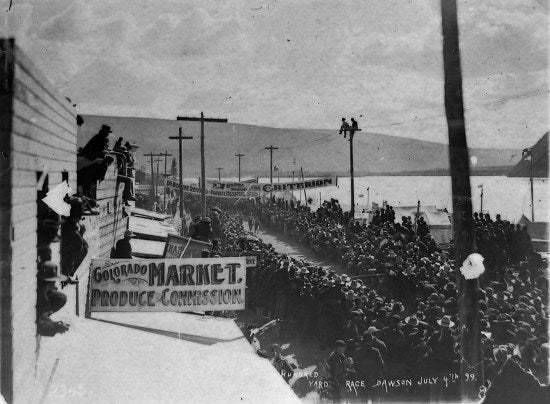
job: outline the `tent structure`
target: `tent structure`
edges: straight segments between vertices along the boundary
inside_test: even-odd
[[[530,235],[535,251],[540,252],[550,252],[550,223],[546,222],[532,222],[523,214],[518,224],[527,227],[528,234]]]
[[[450,243],[453,237],[452,224],[452,218],[450,213],[445,209],[441,209],[434,206],[421,206],[420,211],[420,215],[430,227],[430,233],[436,242],[440,244],[445,244]],[[400,221],[402,216],[410,216],[414,220],[417,210],[417,206],[404,206],[402,207],[394,207],[396,221]]]

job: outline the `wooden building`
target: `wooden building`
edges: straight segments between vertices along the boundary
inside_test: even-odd
[[[73,194],[77,191],[77,135],[76,112],[71,102],[57,91],[18,47],[13,39],[0,39],[1,126],[0,131],[0,228],[0,391],[7,402],[38,402],[56,365],[56,360],[45,363],[40,360],[41,348],[45,343],[56,346],[55,337],[41,337],[37,332],[36,322],[37,282],[37,195],[67,180]],[[108,257],[111,249],[127,228],[127,218],[123,217],[122,186],[117,180],[116,164],[112,164],[97,190],[100,214],[96,216],[85,216],[84,221],[87,230],[84,236],[89,245],[88,254],[76,273],[82,281],[80,287],[79,312],[83,315],[89,262],[91,258]],[[60,265],[60,242],[51,243],[52,261]],[[69,296],[75,295],[74,284],[62,290]],[[74,299],[68,299],[66,306],[74,303]],[[76,316],[76,306],[69,308]],[[65,348],[59,343],[59,353]]]

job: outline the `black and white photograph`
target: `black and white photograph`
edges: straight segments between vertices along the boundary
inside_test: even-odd
[[[0,404],[111,403],[267,404],[430,403],[538,404],[550,402],[548,306],[550,269],[549,102],[549,0],[0,0]]]

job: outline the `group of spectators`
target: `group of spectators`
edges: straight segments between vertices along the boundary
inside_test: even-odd
[[[458,289],[452,253],[442,250],[429,233],[429,227],[416,224],[416,230],[410,218],[403,217],[400,223],[395,223],[393,209],[388,206],[373,215],[376,219],[365,225],[346,222],[346,216],[335,199],[326,202],[315,212],[308,207],[283,202],[263,204],[246,200],[238,204],[217,201],[217,208],[211,213],[221,225],[215,237],[219,238],[222,255],[258,255],[259,267],[247,270],[247,308],[257,311],[259,319],[282,319],[287,329],[297,333],[307,342],[333,347],[336,340],[344,344],[345,358],[353,358],[346,367],[356,373],[355,378],[373,381],[381,377],[395,379],[420,372],[426,376],[458,371],[459,363]],[[536,255],[524,237],[519,245],[514,242],[524,231],[505,233],[503,247],[506,259],[502,263],[489,264],[486,272],[480,279],[479,304],[485,377],[490,381],[506,361],[511,357],[542,383],[548,383],[548,278],[542,260],[527,259]],[[323,258],[335,260],[347,266],[349,275],[328,267],[320,267],[279,253],[269,244],[247,237],[240,215],[256,218],[262,225],[312,249]],[[476,232],[483,232],[488,228],[498,241],[499,230],[510,224],[483,215],[483,221],[476,225]],[[483,255],[486,244],[478,239],[478,251]],[[332,372],[333,383],[336,387],[339,382]]]
[[[115,160],[117,164],[117,181],[124,184],[122,198],[125,204],[129,207],[129,201],[135,201],[133,185],[134,169],[134,159],[131,151],[138,146],[133,145],[128,142],[123,143],[123,138],[119,137],[111,151],[110,144],[109,135],[113,132],[110,126],[104,124],[99,130],[78,152],[77,166],[78,184],[83,194],[92,200],[96,200],[96,191],[98,183],[104,180],[108,168]]]

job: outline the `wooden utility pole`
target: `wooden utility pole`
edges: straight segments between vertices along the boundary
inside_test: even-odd
[[[269,147],[265,147],[265,149],[270,151],[270,183],[273,183],[273,150],[278,150],[278,147],[273,147],[272,145]]]
[[[166,185],[167,171],[167,157],[172,156],[172,154],[169,154],[166,149],[164,153],[160,153],[164,158],[165,162],[164,167],[164,194],[163,207],[163,211],[166,211],[166,199],[167,189]]]
[[[483,201],[484,191],[483,184],[479,187],[481,188],[480,199],[480,213],[483,213]]]
[[[246,155],[242,154],[239,153],[234,156],[238,157],[238,182],[241,182],[241,158]]]
[[[522,150],[522,159],[524,160],[529,157],[530,169],[530,184],[531,204],[531,221],[533,222],[535,221],[534,212],[534,196],[533,175],[532,154],[532,148],[527,148]]]
[[[155,185],[155,196],[158,196],[158,188],[159,170],[159,162],[163,160],[159,159],[156,159],[154,160],[157,164],[156,170]]]
[[[185,230],[184,229],[184,213],[183,194],[183,190],[182,157],[182,140],[193,139],[192,137],[182,135],[182,128],[180,127],[178,136],[172,136],[168,138],[172,140],[178,139],[179,145],[179,209],[181,225],[180,234],[184,235]]]
[[[202,111],[200,117],[190,117],[178,116],[176,120],[183,121],[199,121],[201,124],[201,191],[202,213],[203,220],[206,216],[206,197],[205,192],[206,188],[205,181],[205,165],[204,144],[205,140],[204,127],[204,122],[228,122],[228,120],[224,118],[205,118]]]
[[[221,181],[221,171],[224,169],[221,167],[217,167],[216,170],[218,170],[218,180]]]
[[[353,223],[354,219],[355,209],[354,186],[354,175],[353,152],[353,143],[354,133],[360,131],[362,129],[349,127],[349,128],[344,129],[344,134],[349,131],[350,156],[350,201],[351,205],[350,212],[350,219]]]
[[[151,173],[151,197],[154,198],[155,198],[156,194],[155,187],[155,181],[154,177],[155,175],[154,173],[153,158],[162,155],[160,154],[155,154],[151,152],[152,153],[146,154],[143,155],[146,157],[150,157]]]
[[[307,207],[307,205],[308,204],[306,190],[305,188],[303,189],[304,195],[304,202]],[[303,169],[304,168],[300,167],[301,177],[302,181],[304,181],[304,178]]]
[[[463,401],[478,400],[479,387],[485,382],[482,380],[483,372],[479,311],[478,304],[479,286],[478,279],[465,279],[460,272],[461,265],[470,254],[474,252],[475,242],[475,231],[473,222],[469,168],[469,160],[465,127],[462,91],[462,85],[456,0],[441,0],[443,44],[443,53],[445,88],[445,107],[448,127],[450,168],[452,184],[454,246],[455,250],[455,267],[458,287],[461,369],[461,375],[468,374],[473,375],[473,379],[461,377],[461,392]]]

